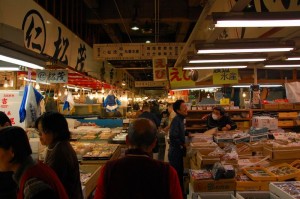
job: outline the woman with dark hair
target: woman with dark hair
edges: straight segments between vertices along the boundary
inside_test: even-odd
[[[13,173],[10,171],[6,172],[0,172],[0,198],[3,199],[14,199],[17,197],[16,194],[17,185],[16,184],[12,178]],[[11,126],[11,122],[9,118],[5,113],[5,112],[0,111],[0,128],[6,127],[7,126]]]
[[[63,115],[57,112],[46,112],[37,119],[35,123],[35,127],[39,133],[40,137],[41,144],[46,145],[47,147],[47,152],[44,161],[44,163],[51,167],[54,170],[64,186],[70,199],[82,199],[83,197],[81,186],[78,160],[76,154],[74,150],[69,142],[70,136],[70,132],[68,127],[68,123]]]
[[[3,172],[11,171],[14,173],[13,177],[19,187],[17,195],[18,199],[68,199],[67,194],[62,184],[55,173],[51,168],[40,162],[38,163],[34,162],[31,156],[32,153],[28,138],[25,131],[20,127],[6,127],[1,129],[0,130],[0,171]]]

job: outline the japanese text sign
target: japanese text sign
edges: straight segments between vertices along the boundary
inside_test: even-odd
[[[170,84],[172,89],[177,88],[187,87],[191,87],[195,86],[195,82],[191,80],[190,76],[189,75],[189,71],[187,70],[182,70],[182,68],[172,67],[173,68],[169,68],[169,78]]]
[[[156,81],[163,81],[167,80],[167,58],[165,57],[155,57],[157,58],[153,58],[153,80]]]
[[[68,71],[66,70],[37,70],[36,81],[39,82],[57,83],[67,83],[68,81]]]
[[[238,83],[238,69],[215,69],[213,72],[213,84],[227,84]]]

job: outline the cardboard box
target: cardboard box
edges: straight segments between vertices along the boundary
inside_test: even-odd
[[[294,109],[298,109],[296,110],[300,109],[300,103],[294,103]]]
[[[295,106],[291,103],[279,103],[278,106],[279,109],[290,110],[292,110],[294,107]]]
[[[268,128],[270,130],[274,130],[278,129],[278,119],[276,118],[274,118],[266,116],[256,116],[252,118],[252,126],[256,128]]]
[[[250,198],[257,199],[265,199],[270,198],[270,193],[266,191],[250,191],[252,192],[246,191],[248,192],[236,192],[236,199],[246,199]]]
[[[191,180],[191,183],[193,188],[195,192],[207,192],[224,191],[234,191],[236,187],[236,183],[235,179],[221,179],[219,180]]]
[[[278,127],[293,127],[294,125],[294,121],[292,120],[280,120],[282,121],[278,121]]]
[[[280,112],[279,111],[278,116],[280,119],[289,118],[297,118],[298,116],[298,112]]]
[[[272,109],[270,110],[274,109],[278,109],[278,104],[263,104],[263,108],[266,109]]]

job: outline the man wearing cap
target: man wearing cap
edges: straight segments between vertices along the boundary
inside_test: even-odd
[[[213,112],[207,117],[207,125],[208,129],[216,128],[217,127],[219,131],[227,131],[236,129],[237,127],[236,123],[230,119],[230,118],[226,113],[224,108],[220,106],[217,106],[213,108]]]

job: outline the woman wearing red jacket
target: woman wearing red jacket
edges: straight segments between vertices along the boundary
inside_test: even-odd
[[[0,129],[0,171],[13,171],[14,174],[13,177],[19,187],[17,197],[19,199],[27,198],[25,199],[68,199],[65,189],[53,170],[51,168],[40,162],[36,162],[32,159],[31,155],[32,153],[28,138],[25,131],[20,127],[7,127]]]

